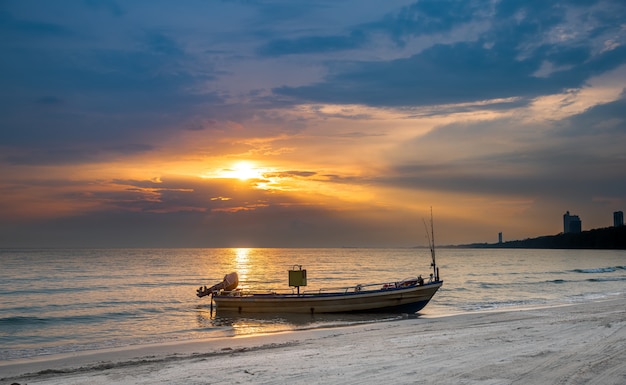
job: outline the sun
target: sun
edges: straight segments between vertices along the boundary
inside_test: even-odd
[[[238,161],[229,167],[216,170],[212,172],[208,172],[201,175],[202,178],[213,179],[238,180],[247,184],[252,188],[267,190],[280,188],[280,181],[277,172],[273,169],[261,167],[255,162],[251,161]]]
[[[242,181],[250,179],[256,179],[262,177],[262,172],[253,166],[255,165],[250,162],[242,161],[235,165],[230,173],[232,177],[237,178]]]

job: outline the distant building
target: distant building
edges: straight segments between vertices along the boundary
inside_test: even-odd
[[[580,218],[576,215],[570,215],[569,211],[568,211],[564,214],[563,219],[564,229],[564,233],[580,233],[582,230],[582,226]]]
[[[617,211],[613,213],[614,227],[619,227],[624,225],[624,219],[623,212],[621,211]]]
[[[502,232],[499,232],[498,235],[498,243],[501,243],[499,244],[503,243],[503,241]]]

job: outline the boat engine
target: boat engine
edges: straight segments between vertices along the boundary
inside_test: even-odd
[[[202,297],[206,296],[218,291],[222,290],[227,291],[231,291],[237,288],[238,284],[238,275],[236,272],[232,272],[226,275],[225,274],[223,281],[212,286],[208,288],[205,286],[197,288],[197,296]]]

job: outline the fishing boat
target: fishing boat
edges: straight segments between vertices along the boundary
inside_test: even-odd
[[[238,276],[236,272],[228,273],[222,281],[210,287],[203,286],[197,289],[197,297],[209,296],[211,300],[211,311],[214,302],[218,311],[242,313],[307,313],[311,314],[357,312],[391,312],[414,313],[425,307],[443,283],[439,276],[439,272],[435,258],[434,235],[431,216],[431,235],[427,234],[432,260],[431,265],[433,270],[425,281],[421,276],[396,281],[367,284],[358,284],[347,287],[322,289],[301,292],[299,288],[307,286],[307,271],[300,265],[294,265],[288,272],[290,292],[280,292],[276,290],[258,291],[238,290]]]

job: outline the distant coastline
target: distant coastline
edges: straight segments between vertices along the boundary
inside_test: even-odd
[[[626,226],[612,227],[589,230],[578,233],[561,233],[556,235],[544,236],[522,240],[517,240],[498,243],[477,243],[464,245],[452,246],[452,247],[475,248],[525,248],[558,249],[626,249]]]

